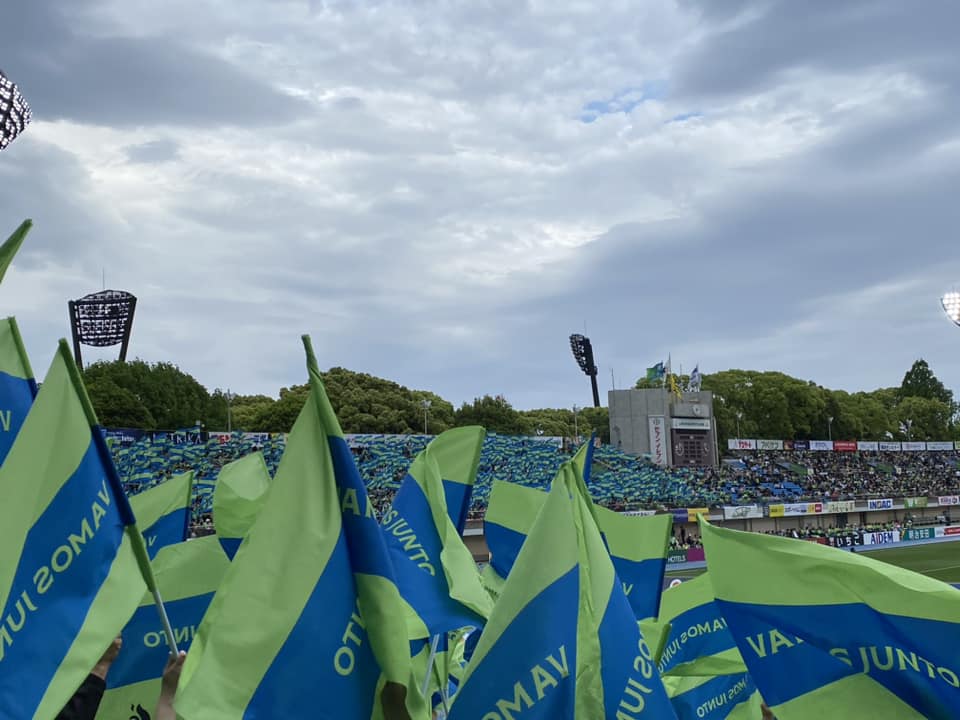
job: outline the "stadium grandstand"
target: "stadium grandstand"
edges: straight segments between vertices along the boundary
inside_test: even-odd
[[[875,498],[930,497],[960,494],[960,452],[947,450],[902,453],[880,452],[760,451],[732,453],[719,468],[662,468],[645,459],[626,454],[605,444],[595,450],[590,489],[599,503],[620,512],[677,508],[803,502],[822,502]],[[138,437],[119,431],[110,433],[115,461],[128,493],[135,494],[179,472],[195,471],[194,522],[209,523],[213,487],[221,466],[253,451],[262,451],[271,473],[275,472],[284,448],[284,435],[260,433],[201,433],[190,431],[145,434]],[[493,481],[504,480],[546,490],[561,464],[572,451],[557,439],[489,434],[484,442],[470,514],[475,519],[482,517]],[[371,498],[379,512],[387,509],[413,458],[426,446],[430,436],[356,435],[347,438]]]

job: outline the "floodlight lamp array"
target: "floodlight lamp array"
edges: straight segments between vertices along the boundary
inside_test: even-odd
[[[574,334],[570,336],[570,344],[572,352],[579,366],[584,373],[589,376],[595,376],[598,372],[594,362],[591,340],[580,334]]]
[[[28,104],[21,94],[18,87],[0,71],[0,150],[6,148],[26,127],[32,116],[30,108]]]
[[[944,295],[941,300],[942,306],[945,312],[952,322],[960,327],[960,292],[949,292]]]

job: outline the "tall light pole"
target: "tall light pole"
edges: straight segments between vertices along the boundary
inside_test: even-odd
[[[573,406],[574,430],[575,430],[574,439],[575,443],[579,439],[578,425],[578,412],[579,408],[575,403]]]
[[[834,417],[832,416],[828,416],[828,438],[832,443],[832,423],[834,419]]]
[[[232,400],[234,396],[229,389],[226,390],[225,397],[227,408],[227,430],[228,434],[232,434],[232,410],[231,406]]]
[[[597,382],[597,377],[598,369],[595,363],[591,341],[583,335],[579,334],[574,334],[570,336],[570,346],[576,361],[583,372],[590,377],[594,406],[600,408],[599,392]]]
[[[424,435],[428,435],[428,412],[432,403],[430,399],[425,399],[420,403],[424,411]]]
[[[737,433],[738,439],[741,439],[741,430],[740,423],[743,414],[741,410],[736,412],[737,424]]]

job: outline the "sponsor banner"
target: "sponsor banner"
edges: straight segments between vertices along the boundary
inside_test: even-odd
[[[829,538],[829,544],[835,547],[843,548],[856,546],[865,544],[862,532],[843,536],[837,536]]]
[[[796,449],[795,446],[795,442],[791,440],[784,440],[783,443],[783,449],[788,450],[792,450]]]
[[[902,450],[902,444],[899,442],[890,442],[886,441],[884,442],[879,442],[879,450],[885,452],[898,452]]]
[[[664,416],[649,416],[649,423],[650,456],[653,463],[662,466],[667,465],[667,453],[665,420]]]
[[[803,539],[809,542],[818,543],[816,544],[830,545],[829,540],[825,537],[808,537]]]
[[[728,439],[728,449],[733,450],[757,450],[757,445],[756,440],[748,439]]]
[[[783,450],[783,440],[767,440],[759,439],[757,442],[757,450]]]
[[[769,505],[770,517],[786,517],[799,516],[811,514],[822,514],[824,511],[823,503],[791,503],[787,504]]]
[[[944,536],[953,536],[960,535],[960,526],[949,526],[944,528]]]
[[[936,538],[935,528],[923,528],[911,529],[913,528],[904,530],[901,538],[905,541],[912,541]]]
[[[903,450],[911,452],[924,451],[926,448],[926,442],[903,442],[902,445]]]
[[[833,442],[828,440],[827,441],[819,440],[811,440],[809,443],[810,450],[817,451],[833,451]]]
[[[855,501],[851,500],[847,500],[845,501],[832,501],[824,503],[824,513],[828,513],[833,514],[855,512]]]
[[[954,443],[951,441],[939,441],[935,442],[926,442],[926,449],[932,451],[950,451],[954,449]]]
[[[799,451],[810,450],[810,445],[809,441],[803,440],[793,440],[793,449]]]
[[[656,514],[656,510],[637,510],[633,511],[625,511],[620,513],[621,515],[628,516],[644,516],[642,517],[652,516]]]
[[[949,506],[960,505],[960,496],[954,495],[949,496],[939,496],[937,505],[941,506]]]
[[[868,510],[886,510],[893,509],[893,500],[888,498],[889,499],[868,499]]]
[[[904,499],[904,508],[923,508],[928,506],[928,497],[908,497]]]
[[[892,531],[869,532],[864,533],[864,545],[872,545],[891,544],[900,542],[900,531]]]
[[[703,430],[708,431],[711,427],[710,419],[684,418],[672,418],[671,425],[672,429],[687,430]]]
[[[865,451],[870,451],[875,452],[879,450],[879,443],[876,441],[857,441],[857,450],[867,452]]]
[[[709,508],[703,507],[698,508],[687,508],[687,521],[693,523],[698,521],[697,514],[703,514],[709,518]]]
[[[703,547],[695,547],[687,550],[686,553],[686,562],[692,562],[705,561],[705,553]]]
[[[229,442],[231,437],[231,433],[221,432],[212,432],[208,434],[210,438],[220,444],[225,444]]]
[[[725,520],[750,519],[763,517],[763,512],[761,507],[757,505],[746,505],[742,506],[723,506],[723,516]]]
[[[856,441],[833,441],[833,447],[834,451],[841,452],[856,452],[858,448],[858,445]]]
[[[687,551],[683,550],[679,550],[671,549],[667,555],[667,562],[672,564],[679,563],[683,563],[687,561]]]
[[[674,523],[681,524],[689,522],[689,516],[688,511],[685,507],[681,509],[676,509],[670,510],[674,518]]]
[[[137,429],[105,429],[101,432],[106,439],[111,439],[117,446],[126,447],[132,445],[145,436],[145,431]]]

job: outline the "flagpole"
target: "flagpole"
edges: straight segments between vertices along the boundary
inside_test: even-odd
[[[437,634],[432,637],[431,649],[428,661],[428,665],[422,689],[422,696],[427,697],[430,679],[430,675],[432,671],[439,644],[440,636],[441,635]]]
[[[440,689],[441,701],[444,710],[445,716],[449,716],[449,703],[448,682],[448,678],[442,677],[440,671],[438,664],[434,663],[433,668],[437,678]]]

